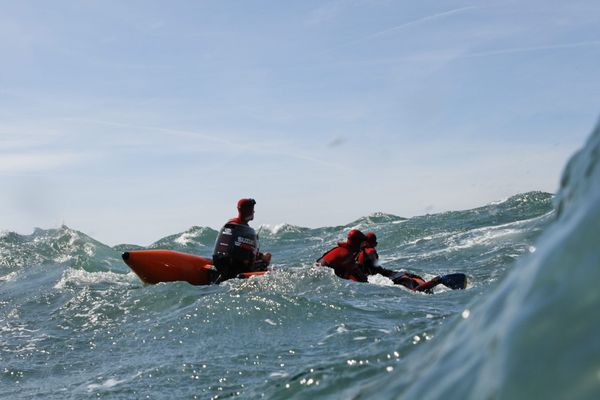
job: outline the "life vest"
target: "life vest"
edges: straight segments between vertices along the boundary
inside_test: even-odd
[[[360,277],[361,272],[355,268],[358,251],[353,251],[349,248],[348,244],[344,242],[340,242],[337,247],[330,250],[321,256],[317,261],[321,265],[332,268],[337,276],[355,281],[365,281],[366,277]]]
[[[216,241],[213,253],[213,260],[218,259],[228,259],[232,262],[251,266],[255,262],[258,246],[258,238],[254,229],[247,225],[228,222],[220,231]]]
[[[341,262],[348,262],[351,254],[353,259],[356,259],[357,253],[352,253],[348,247],[347,242],[339,242],[337,247],[331,249],[324,253],[321,257],[316,260],[316,262],[322,265],[330,266],[330,263],[340,263],[340,258],[345,259]]]

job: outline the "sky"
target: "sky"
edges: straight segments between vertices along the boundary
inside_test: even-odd
[[[342,0],[326,1],[109,1],[0,1],[0,230],[29,234],[35,227],[52,228],[65,224],[107,244],[131,243],[145,245],[196,225],[217,228],[236,214],[235,205],[240,197],[253,197],[257,201],[254,225],[287,223],[310,227],[342,225],[378,211],[406,217],[476,207],[534,189],[556,193],[566,161],[585,141],[600,116],[600,4],[597,0],[441,1]]]

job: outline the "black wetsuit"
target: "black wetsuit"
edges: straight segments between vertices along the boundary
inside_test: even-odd
[[[217,238],[213,254],[213,263],[219,274],[215,282],[218,283],[233,278],[237,277],[240,273],[266,270],[266,266],[264,262],[260,261],[256,261],[257,256],[261,256],[257,249],[258,245],[258,238],[256,232],[249,225],[242,223],[237,223],[235,218],[223,226]]]

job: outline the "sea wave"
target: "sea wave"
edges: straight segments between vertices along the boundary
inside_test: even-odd
[[[600,292],[596,289],[600,276],[600,247],[597,242],[600,226],[600,125],[592,134],[585,146],[569,162],[564,173],[558,199],[557,220],[539,240],[534,253],[522,258],[501,285],[485,300],[477,299],[467,306],[464,311],[442,330],[433,344],[412,354],[408,368],[403,368],[387,377],[381,376],[360,391],[360,396],[367,398],[375,395],[389,398],[422,399],[454,398],[469,399],[495,398],[501,399],[559,398],[590,399],[600,396],[600,379],[598,372],[600,321]]]
[[[573,394],[589,394],[583,382],[593,382],[596,348],[590,333],[598,332],[594,278],[598,277],[595,237],[590,232],[597,227],[597,171],[576,161],[566,181],[570,182],[556,198],[549,193],[531,192],[471,210],[425,215],[407,219],[387,214],[374,214],[342,226],[311,228],[282,224],[261,229],[261,249],[273,252],[274,271],[263,276],[200,287],[181,282],[144,285],[120,259],[121,251],[143,247],[135,245],[108,246],[72,228],[38,229],[30,235],[5,234],[0,237],[0,395],[5,398],[191,398],[227,397],[287,399],[294,398],[506,398],[531,396],[526,382],[538,384],[548,377],[576,390]],[[434,296],[411,292],[379,275],[368,277],[371,285],[339,279],[330,268],[314,267],[314,261],[356,226],[377,232],[382,265],[389,269],[406,270],[428,277],[451,272],[466,272],[470,281],[467,290],[436,289]],[[184,232],[168,235],[149,246],[209,256],[218,232],[210,228],[194,226]],[[590,149],[581,153],[584,161],[594,156]],[[570,185],[585,185],[589,190],[573,189]],[[572,369],[570,357],[581,364]],[[539,392],[551,398],[549,389]],[[557,371],[547,370],[555,362]],[[546,231],[545,240],[536,241]]]

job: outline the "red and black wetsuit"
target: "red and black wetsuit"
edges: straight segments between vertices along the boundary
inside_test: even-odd
[[[267,267],[262,260],[264,255],[264,254],[258,251],[258,248],[256,248],[254,264],[252,270],[248,271],[243,271],[243,272],[266,271]],[[227,224],[234,224],[243,225],[250,228],[248,223],[243,221],[241,217],[239,216],[229,220]],[[256,234],[256,240],[258,244],[258,234]]]
[[[362,282],[368,282],[367,277],[360,269],[356,261],[357,256],[360,249],[359,245],[347,242],[340,242],[337,247],[330,250],[317,260],[317,262],[324,266],[332,268],[337,276],[346,279]]]
[[[240,273],[247,272],[252,272],[266,269],[264,263],[255,261],[262,258],[262,253],[258,253],[258,238],[254,230],[240,216],[229,220],[223,227],[218,235],[213,253],[213,263],[221,276],[216,280],[218,282],[237,277]]]

